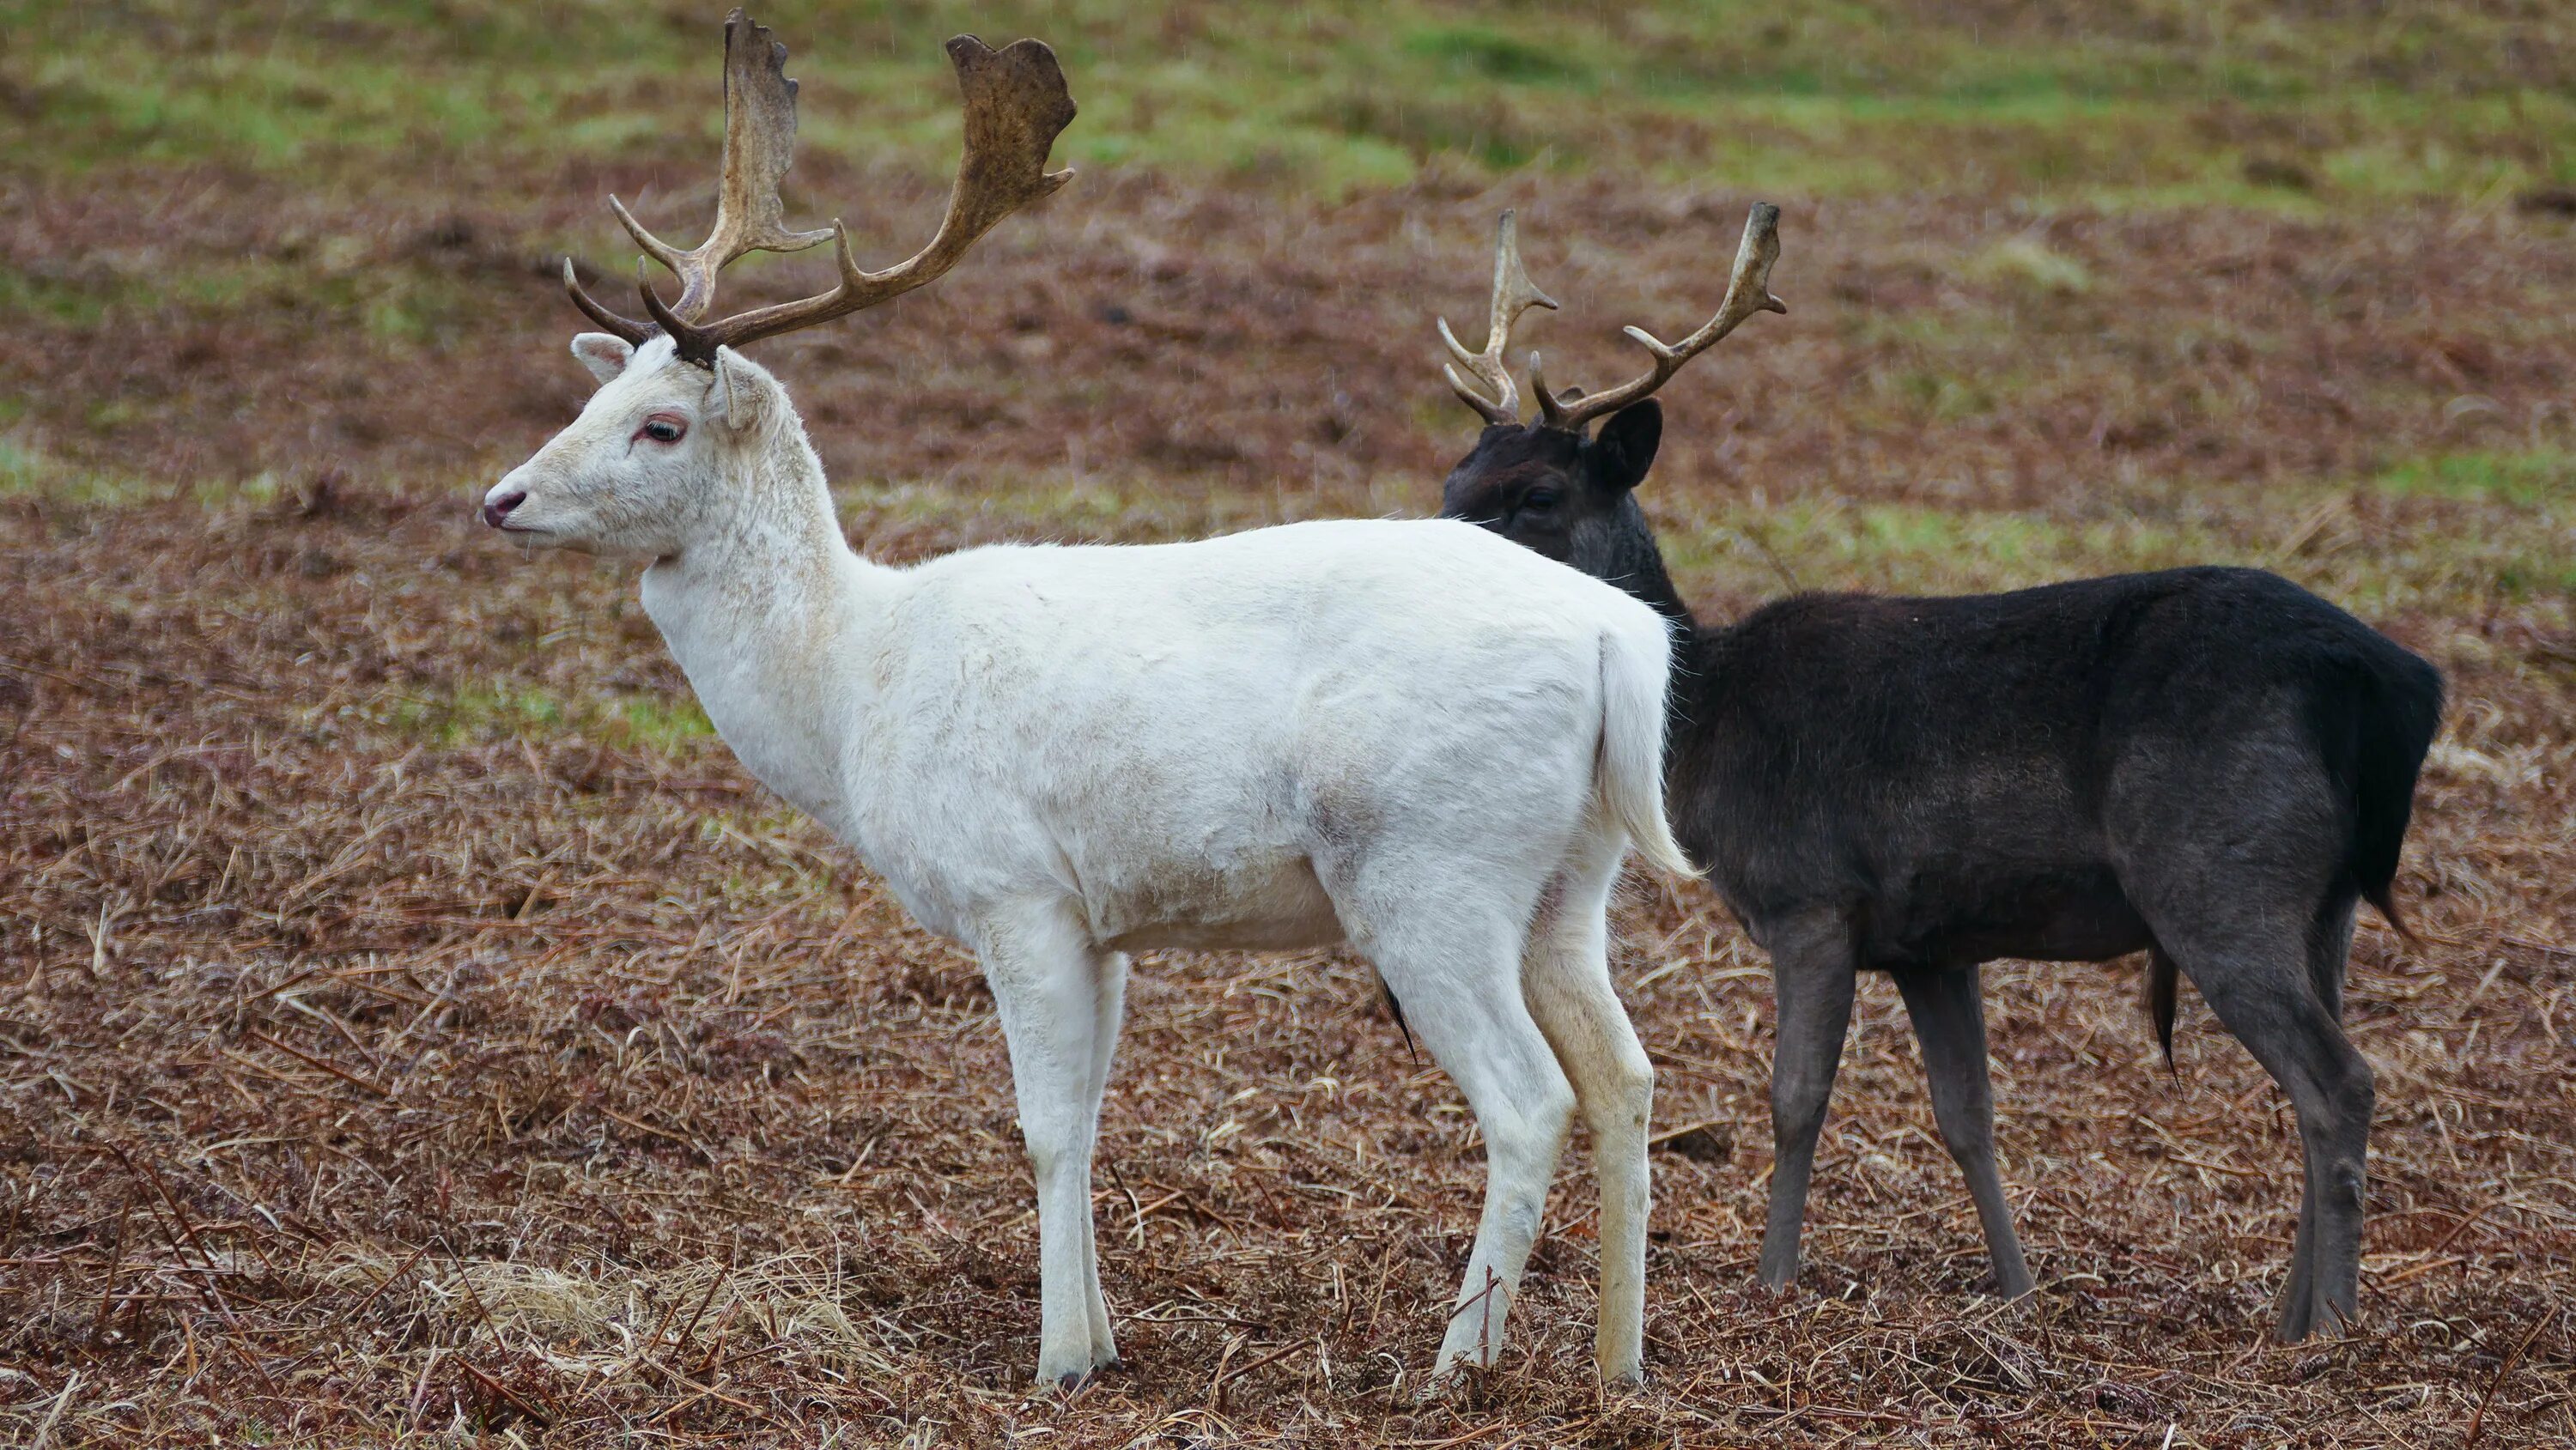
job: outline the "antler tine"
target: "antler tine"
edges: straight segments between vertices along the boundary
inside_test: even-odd
[[[1561,398],[1539,381],[1537,357],[1532,358],[1534,392],[1538,392],[1544,426],[1577,432],[1594,419],[1618,411],[1652,394],[1693,358],[1713,346],[1756,312],[1787,312],[1786,304],[1768,292],[1768,277],[1779,253],[1778,206],[1759,202],[1751,208],[1725,297],[1715,317],[1677,344],[1668,345],[1634,325],[1623,330],[1654,356],[1649,372],[1625,384],[1596,393]]]
[[[778,186],[794,160],[797,83],[783,73],[788,49],[737,7],[725,22],[725,76],[726,124],[716,222],[698,248],[682,251],[653,236],[613,194],[609,203],[616,217],[643,250],[682,281],[682,294],[670,310],[687,322],[697,322],[713,303],[718,271],[752,249],[792,253],[829,239],[829,230],[795,232],[785,226]]]
[[[655,328],[649,324],[635,322],[612,311],[596,301],[580,285],[572,258],[564,257],[563,280],[567,293],[578,309],[604,330],[619,336],[631,345],[639,345],[655,334]]]
[[[929,245],[907,261],[877,273],[860,269],[851,253],[846,229],[837,219],[832,228],[839,280],[833,289],[817,296],[758,309],[702,326],[647,292],[647,302],[684,357],[707,362],[719,346],[739,347],[755,339],[804,328],[882,303],[939,277],[952,267],[978,238],[1010,213],[1059,189],[1074,173],[1043,170],[1054,140],[1077,112],[1051,48],[1035,40],[1020,40],[996,52],[972,35],[960,35],[946,45],[959,79],[964,113],[964,149],[942,224]]]
[[[1459,397],[1493,424],[1511,424],[1519,422],[1518,393],[1504,359],[1511,330],[1532,305],[1554,309],[1559,305],[1529,282],[1518,249],[1515,211],[1506,209],[1498,220],[1495,245],[1495,267],[1485,351],[1473,354],[1460,343],[1444,317],[1438,319],[1438,332],[1451,355],[1494,395],[1489,398],[1470,386],[1453,365],[1443,364],[1443,374]]]

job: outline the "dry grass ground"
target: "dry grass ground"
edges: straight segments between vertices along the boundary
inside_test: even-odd
[[[1851,180],[1786,192],[1785,318],[1762,318],[1666,393],[1671,441],[1647,492],[1688,590],[1722,612],[1795,586],[1966,589],[2198,559],[2264,563],[2353,608],[2443,666],[2454,696],[2400,882],[2420,943],[2368,925],[2353,960],[2352,1028],[2380,1083],[2360,1331],[2287,1349],[2261,1337],[2296,1213],[2296,1135],[2269,1079],[2195,1004],[2168,1076],[2135,1005],[2135,966],[1998,965],[1989,982],[2003,1158],[2042,1290],[1997,1304],[1892,991],[1867,987],[1822,1156],[1802,1284],[1778,1298],[1749,1287],[1768,1162],[1766,966],[1699,885],[1639,879],[1623,903],[1619,979],[1662,1073],[1646,1389],[1605,1395],[1589,1381],[1589,1194],[1559,1194],[1505,1367],[1442,1393],[1420,1386],[1473,1222],[1482,1155],[1446,1079],[1408,1050],[1352,958],[1150,957],[1137,974],[1098,1166],[1104,1277],[1130,1364],[1067,1402],[1020,1383],[1035,1353],[1035,1225],[998,1032],[972,960],[915,928],[846,853],[755,787],[710,733],[637,606],[627,566],[512,553],[474,528],[469,500],[579,405],[571,315],[539,265],[567,244],[617,274],[597,197],[646,189],[652,220],[696,215],[699,171],[637,154],[631,129],[471,175],[437,150],[284,155],[213,147],[0,165],[0,1440],[81,1444],[1507,1444],[2528,1445],[2576,1437],[2576,412],[2576,232],[2550,199],[2558,122],[2462,182],[2420,167],[2390,194],[2325,165],[2294,199],[2042,188],[2017,122],[1940,115],[1920,188]],[[1520,205],[1533,274],[1568,306],[1532,332],[1569,379],[1625,367],[1616,325],[1684,326],[1711,304],[1749,192],[1441,147],[1390,179],[1319,161],[1075,153],[1087,174],[929,294],[764,353],[805,406],[859,543],[896,560],[997,538],[1165,539],[1284,518],[1427,510],[1472,421],[1438,383],[1430,314],[1475,315],[1491,214]],[[797,177],[890,252],[934,217],[939,183],[855,146],[815,146]],[[2234,175],[2262,104],[2226,123],[2113,118],[2172,149],[2176,176]],[[0,53],[13,126],[69,137],[60,56]],[[2478,10],[2435,37],[2498,35],[2543,80],[2564,63],[2545,25]],[[1101,60],[1177,107],[1188,93],[1145,38]],[[1655,114],[1603,125],[1592,149],[1614,161],[1667,136]],[[1780,156],[1852,159],[1788,104]],[[2377,91],[2335,110],[2366,148],[2390,107]],[[1988,22],[2037,54],[2058,42],[2005,5]],[[1154,136],[1129,99],[1102,100],[1110,135]],[[757,269],[749,293],[793,287],[794,262]]]

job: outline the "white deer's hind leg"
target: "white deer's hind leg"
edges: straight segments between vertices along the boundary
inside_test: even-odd
[[[1050,905],[985,925],[980,951],[1010,1052],[1021,1125],[1037,1186],[1041,1274],[1041,1330],[1037,1380],[1073,1386],[1114,1356],[1099,1295],[1091,1220],[1090,1161],[1097,1132],[1099,1096],[1111,1044],[1100,1041],[1103,1010],[1099,980],[1104,958],[1066,911]]]
[[[1371,956],[1413,1030],[1466,1097],[1485,1139],[1488,1169],[1485,1205],[1461,1289],[1433,1373],[1444,1373],[1460,1360],[1491,1366],[1502,1350],[1507,1314],[1541,1223],[1545,1198],[1575,1107],[1575,1094],[1524,1003],[1518,978],[1526,904],[1465,901],[1452,881],[1407,883],[1401,892],[1369,891],[1352,901],[1337,895],[1356,943]]]
[[[1653,1086],[1652,1067],[1612,986],[1607,959],[1607,904],[1623,850],[1593,841],[1560,882],[1553,910],[1543,914],[1531,937],[1522,986],[1533,1016],[1571,1081],[1590,1133],[1602,1201],[1599,1224],[1600,1294],[1595,1362],[1604,1381],[1629,1381],[1641,1377],[1645,1246],[1649,1196],[1647,1141]]]
[[[1123,1019],[1123,1003],[1129,960],[1124,952],[1104,952],[1097,954],[1093,979],[1095,1005],[1092,1072],[1089,1087],[1090,1118],[1095,1137]],[[1096,1365],[1109,1365],[1119,1360],[1111,1318],[1100,1286],[1094,1215],[1086,1201],[1081,1220],[1088,1277],[1088,1319]]]
[[[1456,1021],[1461,1031],[1416,1027],[1468,1100],[1486,1140],[1489,1179],[1477,1237],[1434,1371],[1437,1376],[1462,1359],[1484,1367],[1497,1362],[1504,1344],[1506,1317],[1541,1225],[1548,1188],[1565,1141],[1575,1103],[1574,1094],[1508,979],[1495,982],[1496,992],[1462,992],[1432,999],[1422,1017]]]

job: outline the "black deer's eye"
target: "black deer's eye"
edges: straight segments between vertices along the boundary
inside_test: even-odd
[[[685,434],[685,425],[678,420],[665,417],[655,417],[647,420],[641,428],[638,435],[665,444],[677,443]]]
[[[1559,500],[1555,490],[1543,487],[1530,490],[1523,498],[1521,507],[1526,511],[1543,512],[1554,508]]]

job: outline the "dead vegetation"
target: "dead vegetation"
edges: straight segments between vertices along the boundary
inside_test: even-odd
[[[1424,1402],[1415,1383],[1473,1218],[1477,1150],[1442,1078],[1408,1056],[1361,966],[1341,958],[1165,959],[1140,972],[1103,1154],[1105,1268],[1133,1365],[1064,1406],[1019,1385],[1034,1329],[1034,1245],[1000,1042],[970,959],[914,930],[820,834],[766,802],[706,736],[652,740],[611,704],[674,689],[613,567],[517,560],[461,541],[453,510],[397,501],[300,511],[12,510],[7,886],[5,1411],[63,1444],[306,1437],[341,1444],[479,1427],[549,1444],[761,1439],[983,1444],[1049,1424],[1082,1439],[1658,1442],[1753,1437],[2163,1443],[2450,1443],[2482,1412],[2497,1445],[2566,1432],[2576,1191],[2564,1127],[2575,1011],[2566,736],[2544,695],[2455,665],[2464,711],[2435,769],[2411,876],[2425,947],[2365,931],[2352,996],[2357,1034],[2383,1082],[2363,1335],[2286,1350],[2257,1337],[2294,1208],[2295,1135],[2266,1078],[2206,1020],[2187,1029],[2177,1078],[2156,1066],[2123,968],[2013,968],[1993,984],[2004,1153],[2045,1289],[2015,1307],[1976,1298],[1981,1251],[1886,990],[1869,991],[1821,1176],[1807,1282],[1779,1301],[1753,1292],[1768,1005],[1763,966],[1696,887],[1643,883],[1628,902],[1624,977],[1663,1074],[1649,1391],[1604,1401],[1585,1381],[1586,1204],[1561,1198],[1533,1279],[1532,1348],[1488,1381]],[[504,678],[525,693],[506,710],[451,691]]]
[[[2456,702],[2400,882],[2422,942],[2364,927],[2350,997],[2355,1037],[2381,1075],[2361,1334],[2287,1349],[2259,1337],[2296,1212],[2296,1133],[2267,1078],[2188,1005],[2176,1075],[2155,1061],[2127,965],[1995,969],[1989,980],[2003,1162],[2043,1289],[2015,1306],[1978,1296],[1983,1253],[1886,983],[1868,984],[1820,1163],[1804,1282],[1776,1300],[1750,1288],[1767,1151],[1765,966],[1697,885],[1641,881],[1624,904],[1620,979],[1662,1074],[1645,1391],[1604,1397],[1588,1380],[1589,1204],[1561,1194],[1533,1266],[1524,1348],[1494,1375],[1427,1397],[1418,1382],[1473,1225],[1480,1152],[1443,1077],[1413,1057],[1351,958],[1155,958],[1137,973],[1100,1155],[1103,1275],[1131,1364],[1066,1403],[1020,1384],[1036,1333],[1036,1238],[999,1035],[970,958],[916,930],[839,848],[752,786],[695,714],[616,565],[520,558],[472,531],[468,498],[573,411],[572,316],[542,272],[568,240],[612,276],[626,254],[588,219],[598,193],[647,179],[588,162],[451,205],[347,209],[220,167],[150,174],[110,210],[84,182],[0,170],[0,243],[19,310],[0,340],[0,973],[0,1439],[81,1444],[1502,1444],[2529,1445],[2576,1436],[2576,641],[2567,222],[2547,210],[2404,203],[2376,216],[2038,210],[1921,198],[1792,204],[1776,286],[1794,310],[1720,365],[1677,381],[1652,504],[1694,592],[1734,605],[1798,584],[1965,588],[2193,557],[2271,564],[2357,608],[2445,667]],[[1567,307],[1535,329],[1554,376],[1593,384],[1630,364],[1612,322],[1699,317],[1747,198],[1564,179],[1491,183],[1439,171],[1343,206],[1102,170],[979,253],[975,276],[765,356],[798,393],[861,538],[896,559],[1001,537],[1161,538],[1283,517],[1427,510],[1470,421],[1440,388],[1432,313],[1473,311],[1492,214],[1519,205],[1532,275]],[[929,216],[937,182],[869,176],[886,238]],[[820,196],[863,184],[819,150],[799,177]],[[749,295],[788,295],[804,272],[755,271]]]

